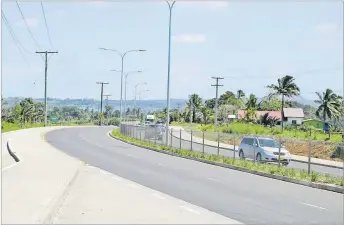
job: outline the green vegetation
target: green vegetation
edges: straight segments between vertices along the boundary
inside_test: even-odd
[[[199,152],[195,152],[183,149],[177,149],[169,146],[159,145],[135,139],[131,137],[121,134],[118,128],[112,131],[112,135],[116,137],[129,143],[133,143],[143,147],[148,147],[156,149],[162,151],[172,152],[177,154],[181,156],[184,156],[196,158],[235,166],[248,169],[253,171],[257,171],[269,174],[273,174],[295,179],[300,180],[319,183],[332,184],[340,186],[344,186],[344,179],[337,177],[333,177],[328,174],[321,174],[313,171],[313,172],[309,174],[304,170],[299,170],[287,168],[282,166],[278,167],[277,165],[260,163],[255,163],[250,161],[244,160],[234,160],[231,158],[215,155],[211,155],[203,154]]]
[[[273,127],[272,128],[268,127],[258,124],[250,124],[246,123],[234,122],[235,123],[221,125],[216,128],[216,132],[220,132],[230,134],[248,135],[249,134],[270,136],[281,137],[285,139],[310,139],[314,140],[323,141],[327,139],[329,135],[317,130],[308,131],[304,131],[300,129],[293,129],[287,127],[283,132],[281,129]],[[214,124],[209,124],[205,125],[192,123],[194,124],[187,123],[173,122],[172,124],[175,126],[180,126],[188,130],[203,131],[214,132]],[[342,142],[342,137],[338,134],[332,134],[329,141],[336,142]]]
[[[2,100],[2,132],[6,132],[20,129],[36,127],[42,127],[44,122],[44,104],[41,102],[37,102],[30,98],[25,98],[16,104],[12,107],[8,107],[6,102]],[[64,106],[62,107],[54,107],[48,111],[48,126],[58,126],[62,125],[66,126],[83,125],[99,125],[99,112],[94,111],[87,108],[86,109],[82,109],[75,106]],[[105,106],[103,124],[108,125],[119,125],[119,114],[118,110],[114,111],[111,106]]]

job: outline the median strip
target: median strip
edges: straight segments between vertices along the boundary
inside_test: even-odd
[[[304,170],[298,170],[290,168],[278,167],[277,165],[261,163],[256,163],[244,160],[240,160],[217,155],[204,154],[200,152],[194,152],[183,149],[178,149],[168,146],[156,144],[140,140],[121,134],[118,128],[110,132],[110,136],[117,139],[136,146],[163,153],[197,161],[209,164],[237,170],[262,176],[275,179],[311,187],[340,193],[344,193],[344,179],[339,177],[334,177],[328,174],[321,174],[313,171],[309,174]]]

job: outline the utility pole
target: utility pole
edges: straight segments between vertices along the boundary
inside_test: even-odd
[[[40,52],[36,51],[36,53],[41,54],[45,53],[45,90],[44,95],[45,101],[44,99],[45,107],[44,123],[44,127],[48,126],[47,125],[47,116],[48,112],[46,111],[48,111],[47,100],[47,77],[48,61],[48,54],[55,54],[59,53],[56,51],[52,52],[54,51],[44,51]]]
[[[216,95],[215,110],[215,122],[214,120],[215,126],[215,130],[216,128],[216,127],[218,124],[217,118],[218,110],[218,87],[222,86],[224,85],[219,85],[219,80],[221,79],[225,79],[222,77],[212,77],[212,79],[216,79],[216,83],[215,85],[211,85],[211,86],[215,86],[216,88]]]
[[[103,90],[104,84],[110,84],[107,82],[97,82],[97,84],[101,84],[101,96],[100,111],[100,127],[102,124],[102,118],[103,114],[102,116],[103,108]]]

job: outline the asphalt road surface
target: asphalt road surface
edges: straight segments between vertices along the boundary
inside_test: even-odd
[[[328,167],[324,166],[314,165],[311,164],[311,171],[315,171],[321,173],[326,173],[330,174],[334,176],[339,176],[343,177],[344,176],[343,169]],[[286,167],[291,168],[293,168],[301,170],[303,169],[307,171],[308,169],[308,164],[294,161],[293,161]],[[205,146],[204,148],[204,152],[208,154],[218,154],[218,150],[217,147]],[[220,148],[219,153],[221,155],[233,158],[233,150],[223,149]],[[194,143],[194,141],[192,147],[194,151],[197,151],[202,152],[203,148],[202,144]],[[182,140],[182,148],[187,149],[191,149],[191,143],[190,141]],[[174,147],[179,148],[180,146],[180,139],[176,137],[171,138],[173,139],[172,143]],[[238,154],[236,152],[235,158],[239,158]]]
[[[86,128],[72,128],[53,131],[46,134],[46,140],[55,147],[68,154],[90,164],[122,177],[209,210],[247,224],[343,224],[343,194],[335,193],[267,178],[242,172],[214,166],[194,161],[171,156],[137,147],[122,142],[109,137],[106,133],[112,128],[106,127]]]

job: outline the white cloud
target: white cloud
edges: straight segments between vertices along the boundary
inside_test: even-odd
[[[102,8],[108,7],[108,6],[110,2],[101,0],[94,0],[96,1],[92,1],[88,3],[90,5],[95,7]]]
[[[27,25],[31,28],[34,28],[38,26],[39,22],[40,21],[36,18],[26,18],[25,21],[24,20],[22,20],[18,22],[17,23],[18,26],[22,27],[26,26],[25,22],[26,21]]]
[[[183,34],[181,35],[177,35],[172,37],[173,41],[180,43],[202,43],[206,41],[206,36],[202,34]]]
[[[184,0],[176,2],[176,5],[191,7],[200,6],[204,7],[211,10],[220,10],[228,7],[229,6],[229,2],[227,1],[185,1]]]
[[[339,28],[337,24],[333,23],[322,23],[320,24],[319,24],[315,27],[316,31],[320,33],[327,34],[335,32],[339,30]]]

